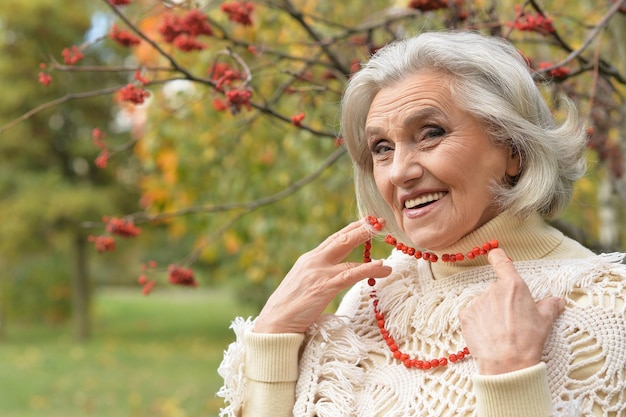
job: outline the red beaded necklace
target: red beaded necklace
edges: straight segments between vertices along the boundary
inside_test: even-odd
[[[368,278],[368,285],[372,287],[370,297],[373,301],[373,310],[382,336],[393,355],[393,357],[401,362],[408,368],[414,368],[427,370],[441,366],[446,366],[449,362],[453,363],[463,359],[470,354],[469,349],[466,347],[456,353],[452,353],[448,356],[429,360],[420,360],[400,351],[393,337],[385,327],[385,318],[384,314],[378,307],[379,301],[375,287],[376,281],[374,278]],[[385,238],[385,242],[393,246],[397,249],[410,256],[432,262],[437,262],[439,257],[435,254],[430,252],[423,252],[407,246],[399,242],[389,234]],[[473,259],[477,256],[486,255],[490,249],[498,248],[499,244],[497,240],[493,240],[485,243],[480,247],[476,247],[469,251],[466,255],[468,259]],[[443,262],[454,262],[463,261],[465,258],[461,252],[456,254],[444,254],[440,257]],[[364,262],[371,262],[371,254],[372,242],[370,238],[364,245],[363,258]],[[367,216],[366,221],[377,231],[381,231],[383,227],[374,216]]]

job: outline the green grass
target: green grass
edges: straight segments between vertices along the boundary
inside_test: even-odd
[[[185,417],[216,416],[222,403],[215,395],[222,383],[216,371],[224,351],[233,338],[229,323],[235,315],[250,315],[252,311],[239,307],[226,292],[190,291],[155,292],[146,298],[138,292],[99,292],[94,299],[93,337],[87,343],[77,344],[73,342],[69,327],[24,326],[10,325],[7,336],[0,344],[0,417]]]

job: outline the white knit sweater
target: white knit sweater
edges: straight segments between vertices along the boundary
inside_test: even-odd
[[[369,417],[390,416],[525,416],[626,416],[626,268],[621,262],[623,254],[596,255],[546,225],[538,216],[523,221],[504,213],[445,252],[465,252],[479,242],[497,238],[537,300],[552,295],[567,299],[566,311],[557,319],[544,351],[543,362],[533,367],[502,375],[479,376],[472,358],[427,371],[407,368],[394,359],[381,337],[372,311],[369,287],[364,283],[355,285],[344,298],[336,314],[324,316],[304,334],[265,335],[252,332],[253,320],[236,319],[233,325],[238,340],[229,347],[219,371],[226,383],[219,393],[227,401],[222,416]],[[402,351],[424,358],[440,358],[465,346],[457,316],[461,309],[496,277],[484,257],[460,264],[430,264],[394,251],[386,262],[393,267],[392,276],[377,283],[380,310],[385,312],[387,327]]]

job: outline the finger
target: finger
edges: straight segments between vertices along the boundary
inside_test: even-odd
[[[363,219],[352,223],[330,236],[318,246],[317,251],[322,252],[328,261],[332,263],[338,263],[344,259],[357,247],[373,237],[377,232],[372,226]],[[384,224],[384,219],[378,221]]]
[[[499,280],[500,279],[507,279],[511,277],[519,277],[511,259],[506,254],[504,250],[500,248],[495,248],[490,250],[488,254],[488,261],[492,266]]]
[[[389,276],[392,271],[391,267],[383,264],[382,260],[379,260],[368,263],[344,263],[345,270],[333,278],[333,283],[342,289],[349,287],[364,279],[373,278],[383,278]]]
[[[543,317],[549,318],[551,322],[554,322],[563,312],[565,308],[565,301],[558,297],[548,297],[543,299],[536,303],[538,310]]]

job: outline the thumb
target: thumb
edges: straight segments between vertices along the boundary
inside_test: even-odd
[[[540,314],[553,322],[562,314],[565,308],[565,302],[562,298],[556,297],[548,297],[541,300],[536,303],[537,308]]]

